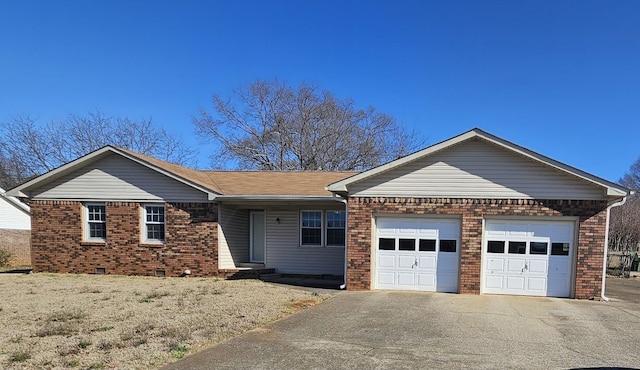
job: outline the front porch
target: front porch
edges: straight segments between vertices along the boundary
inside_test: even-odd
[[[344,211],[344,204],[332,199],[319,201],[275,202],[260,202],[240,201],[219,203],[218,250],[218,270],[220,276],[235,278],[241,276],[259,277],[259,275],[272,274],[311,276],[342,276],[344,272],[344,246],[327,246],[326,242],[321,245],[302,245],[300,233],[300,215],[303,210],[332,211]]]

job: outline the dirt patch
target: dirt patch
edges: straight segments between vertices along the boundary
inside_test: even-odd
[[[310,298],[306,299],[295,301],[289,303],[289,306],[297,310],[309,308],[314,306],[320,303],[321,301],[317,299],[313,298]]]
[[[89,369],[128,368],[145,369],[156,368],[223,340],[321,302],[330,296],[268,284],[254,280],[240,280],[232,281],[198,278],[164,278],[44,274],[18,275],[0,274],[0,368],[36,369],[45,368],[68,368]]]

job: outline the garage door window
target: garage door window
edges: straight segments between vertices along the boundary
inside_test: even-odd
[[[504,253],[505,247],[505,242],[503,241],[488,241],[488,245],[487,250],[488,253]]]
[[[511,254],[525,254],[526,252],[526,242],[515,241],[511,241],[509,242],[509,246],[508,253]]]
[[[435,252],[436,248],[436,240],[430,239],[420,239],[419,242],[419,251],[424,252]]]
[[[562,256],[568,256],[570,247],[569,248],[569,243],[552,243],[551,254],[551,255]]]
[[[399,250],[402,251],[415,251],[415,240],[413,239],[399,239]]]
[[[545,242],[531,242],[530,245],[530,254],[535,255],[547,255],[548,244]]]
[[[456,242],[456,240],[440,240],[440,252],[451,252],[455,253],[457,249]]]
[[[391,251],[395,250],[395,239],[391,238],[380,238],[379,241],[379,250],[391,250]]]

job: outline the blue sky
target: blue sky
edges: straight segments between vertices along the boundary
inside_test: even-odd
[[[305,81],[333,92],[336,96],[353,98],[360,107],[372,105],[418,131],[429,145],[477,127],[523,146],[615,182],[640,154],[640,1],[332,1],[195,1],[76,0],[36,1],[1,1],[0,6],[0,122],[25,113],[43,122],[64,118],[69,113],[83,114],[97,109],[111,116],[148,117],[198,148],[202,154],[198,166],[206,168],[211,148],[197,142],[191,120],[200,107],[209,108],[213,92],[224,95],[259,78],[276,78],[292,85]]]

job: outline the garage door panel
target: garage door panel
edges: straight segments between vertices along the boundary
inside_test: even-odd
[[[419,273],[417,274],[418,278],[418,286],[420,287],[427,288],[431,290],[435,289],[436,283],[435,275],[432,273],[426,274],[428,273]]]
[[[395,268],[396,266],[396,256],[392,255],[380,255],[379,253],[378,260],[378,266],[381,268]]]
[[[537,277],[531,277],[527,279],[527,290],[531,291],[544,292],[546,291],[547,279],[543,277],[535,278]]]
[[[453,273],[450,273],[438,271],[437,274],[437,287],[436,291],[441,292],[457,292],[457,272]]]
[[[377,258],[375,287],[379,289],[395,289],[458,292],[460,229],[460,221],[451,219],[405,218],[379,217],[376,221],[376,240],[383,238],[396,239],[395,250],[388,250],[389,246],[387,242],[383,251],[376,248]],[[444,245],[454,252],[442,253],[437,252],[442,239],[453,240],[457,248],[452,248],[452,242]],[[404,239],[415,240],[416,250],[406,250],[410,242]],[[397,250],[401,247],[405,250]]]
[[[487,288],[499,291],[504,289],[504,277],[499,275],[495,275],[493,276],[485,276],[485,284],[486,288]]]
[[[528,271],[531,273],[535,273],[546,274],[548,273],[547,268],[547,262],[548,261],[544,260],[531,259],[529,262],[528,267]]]
[[[489,258],[487,259],[487,263],[486,265],[487,269],[493,272],[501,272],[505,271],[505,260],[502,258]]]
[[[515,290],[524,290],[525,286],[525,280],[524,276],[507,276],[506,279],[506,289]]]
[[[398,285],[402,286],[403,285],[408,286],[412,286],[416,285],[416,275],[415,273],[403,272],[398,272],[397,274],[398,282],[397,280]]]
[[[524,258],[511,258],[506,260],[507,266],[507,272],[512,273],[522,273],[525,267],[526,261]]]
[[[486,220],[483,237],[484,241],[482,255],[482,292],[487,293],[567,297],[571,295],[571,284],[573,273],[574,221],[528,221]],[[502,242],[505,246],[504,250],[499,247]]]
[[[457,253],[446,253],[442,252],[438,253],[437,268],[438,271],[446,272],[457,273],[458,269],[459,262],[459,258]]]
[[[436,257],[435,255],[432,255],[428,256],[422,256],[418,257],[418,268],[421,269],[426,269],[435,271],[436,267]]]
[[[571,272],[571,257],[557,257],[551,256],[549,259],[549,274],[561,274],[566,275]]]
[[[401,269],[411,269],[415,267],[415,263],[416,259],[414,256],[401,255],[399,256],[398,257],[398,268]]]
[[[378,282],[379,284],[390,285],[394,285],[395,283],[395,273],[393,272],[379,272],[378,275]]]

